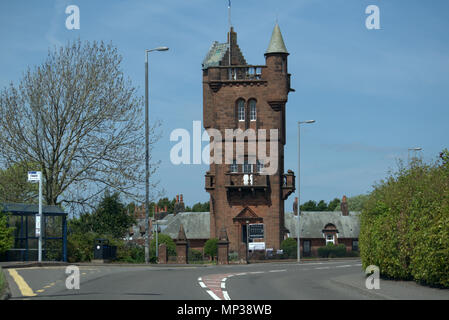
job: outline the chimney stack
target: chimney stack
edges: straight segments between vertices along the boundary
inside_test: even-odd
[[[341,211],[343,216],[348,216],[349,214],[349,212],[347,200],[346,196],[344,195],[342,199],[341,206]]]
[[[179,195],[176,195],[176,203],[179,203]]]
[[[293,211],[294,215],[297,215],[298,211],[298,197],[295,197],[295,199],[293,205]]]
[[[183,203],[183,196],[181,193],[180,198],[180,202]]]

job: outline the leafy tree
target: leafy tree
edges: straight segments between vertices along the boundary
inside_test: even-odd
[[[369,197],[369,195],[363,194],[347,198],[348,207],[349,211],[356,211],[361,212],[363,208],[364,204],[365,204]],[[340,206],[338,206],[333,210],[335,211],[339,211],[341,210]]]
[[[167,252],[169,256],[176,256],[176,245],[174,241],[170,236],[165,234],[159,233],[158,236],[158,245],[162,244],[162,243],[166,244],[167,248]],[[156,248],[156,241],[155,236],[154,236],[150,243],[150,254],[151,256],[155,256]]]
[[[317,203],[314,201],[313,200],[309,200],[300,206],[300,210],[303,211],[317,211]]]
[[[130,215],[128,215],[124,205],[120,201],[118,192],[110,195],[107,191],[103,197],[96,210],[89,219],[91,219],[92,230],[98,234],[109,235],[115,238],[120,238],[124,237],[128,230],[135,222],[134,218]]]
[[[204,247],[204,253],[212,259],[217,256],[218,252],[218,239],[216,238],[212,238],[208,240],[207,240]]]
[[[328,207],[326,202],[324,200],[320,200],[317,205],[316,210],[317,211],[328,211]]]
[[[191,209],[192,212],[206,212],[210,211],[210,206],[209,202],[205,202],[203,203],[199,202],[199,203],[194,204],[192,208]]]
[[[5,163],[9,166],[22,163],[37,163],[39,170],[43,172],[45,202],[50,205],[70,204],[78,206],[93,205],[107,188],[141,202],[145,183],[144,150],[145,143],[143,126],[142,97],[137,96],[135,87],[126,79],[121,67],[122,59],[116,48],[111,44],[78,40],[49,52],[47,58],[41,65],[27,70],[18,85],[11,84],[0,91],[0,163]],[[159,137],[155,133],[157,125],[150,127],[150,148]],[[157,163],[150,163],[150,175],[157,169]],[[155,184],[151,182],[150,189],[155,191]]]
[[[339,198],[335,198],[334,200],[330,201],[328,205],[328,210],[326,211],[335,211],[335,210],[339,211],[340,209],[340,204],[341,202]]]
[[[19,162],[12,165],[4,170],[0,170],[0,202],[27,203],[37,202],[38,190],[38,185],[28,182],[27,172],[35,170],[39,168],[36,164],[24,162]]]

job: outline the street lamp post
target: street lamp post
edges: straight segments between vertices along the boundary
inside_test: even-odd
[[[148,74],[148,53],[155,51],[166,51],[170,48],[166,47],[159,47],[154,49],[149,50],[145,50],[145,164],[146,168],[145,185],[146,192],[145,197],[145,238],[145,261],[148,265],[149,261],[149,106],[148,99],[149,101]]]
[[[306,121],[298,121],[298,160],[297,187],[298,200],[297,207],[297,261],[299,264],[300,260],[300,125],[303,124],[311,124],[317,122],[314,120],[310,120]]]

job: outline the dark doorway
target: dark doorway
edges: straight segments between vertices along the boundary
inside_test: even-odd
[[[247,226],[248,225],[244,224],[242,226],[242,241],[243,243],[247,243],[248,239]]]
[[[309,240],[305,240],[303,243],[303,256],[310,256],[311,254],[311,241]]]

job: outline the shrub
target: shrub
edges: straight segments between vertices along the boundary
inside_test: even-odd
[[[201,251],[194,249],[189,249],[188,254],[189,258],[188,256],[189,261],[202,261],[203,259],[203,253]]]
[[[326,246],[318,248],[318,254],[320,257],[327,258],[344,257],[346,254],[346,246],[343,244],[335,245],[331,243],[330,243],[326,245]]]
[[[100,236],[96,233],[90,232],[85,233],[73,233],[68,235],[67,240],[67,258],[69,263],[76,262],[87,262],[92,260],[93,258],[94,244],[94,240]]]
[[[204,247],[204,251],[205,255],[206,255],[213,259],[213,258],[217,256],[218,248],[218,239],[214,238],[207,240]]]
[[[163,243],[166,244],[167,248],[167,255],[170,256],[176,256],[176,245],[174,241],[170,236],[165,234],[159,233],[158,236],[158,246]],[[156,241],[155,237],[151,240],[150,245],[150,257],[156,257]]]
[[[389,278],[402,279],[411,279],[431,285],[449,287],[449,231],[449,163],[444,159],[445,153],[442,153],[442,162],[436,162],[432,164],[426,164],[416,159],[408,167],[400,166],[398,171],[392,174],[385,180],[377,184],[367,200],[361,216],[361,227],[359,240],[362,263],[364,268],[370,265],[379,266],[381,275]]]
[[[290,258],[296,258],[297,256],[297,241],[293,238],[288,238],[281,242],[281,248],[286,256]]]
[[[14,234],[13,236],[14,229],[9,227],[8,228],[7,218],[6,214],[2,213],[0,207],[0,254],[1,254],[13,247],[14,243]]]

